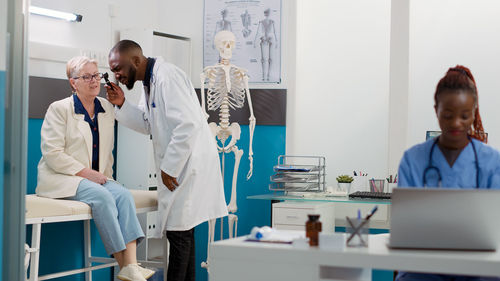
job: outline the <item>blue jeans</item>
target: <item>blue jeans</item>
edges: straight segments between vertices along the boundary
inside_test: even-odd
[[[437,274],[427,274],[419,273],[403,272],[399,272],[395,280],[400,281],[416,281],[420,280],[439,281],[487,281],[500,280],[499,278],[489,277],[484,277],[462,276],[445,275]]]
[[[139,243],[145,237],[136,215],[135,203],[130,191],[114,181],[107,181],[105,184],[101,185],[84,178],[79,184],[76,195],[71,197],[65,198],[83,202],[89,205],[92,211],[92,215],[106,250],[109,255],[125,250],[127,244],[133,241]]]

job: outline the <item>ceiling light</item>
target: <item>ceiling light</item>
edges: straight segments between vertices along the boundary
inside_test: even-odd
[[[82,15],[71,13],[64,12],[48,9],[32,6],[30,6],[30,10],[29,8],[30,13],[40,15],[46,16],[59,19],[63,19],[69,21],[81,22],[82,20]]]

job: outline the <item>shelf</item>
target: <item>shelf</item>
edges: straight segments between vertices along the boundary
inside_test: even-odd
[[[273,167],[275,173],[270,179],[269,190],[274,191],[310,192],[323,192],[325,189],[325,158],[318,156],[302,156],[280,155],[278,158],[278,164]]]
[[[255,195],[247,196],[247,199],[256,200],[266,200],[299,201],[307,202],[310,201],[332,202],[349,203],[364,203],[368,204],[391,205],[391,200],[369,199],[350,199],[346,196],[340,197],[327,197],[327,194],[323,193],[311,193],[300,195],[286,195],[283,193],[272,193],[268,194]]]

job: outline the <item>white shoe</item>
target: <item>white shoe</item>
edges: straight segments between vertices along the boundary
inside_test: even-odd
[[[146,281],[146,280],[141,273],[137,264],[130,264],[122,268],[118,274],[117,278],[123,281]]]
[[[138,265],[137,263],[139,271],[145,279],[150,279],[148,278],[152,277],[155,272],[156,271],[147,268],[141,267],[139,263]]]

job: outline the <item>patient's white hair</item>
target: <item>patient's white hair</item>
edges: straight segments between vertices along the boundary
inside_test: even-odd
[[[89,63],[92,63],[96,65],[96,67],[98,66],[98,62],[85,56],[78,56],[70,59],[67,63],[66,68],[66,72],[68,79],[71,78],[78,76],[79,73],[83,67],[84,66]],[[72,86],[71,86],[73,91],[74,90]]]

